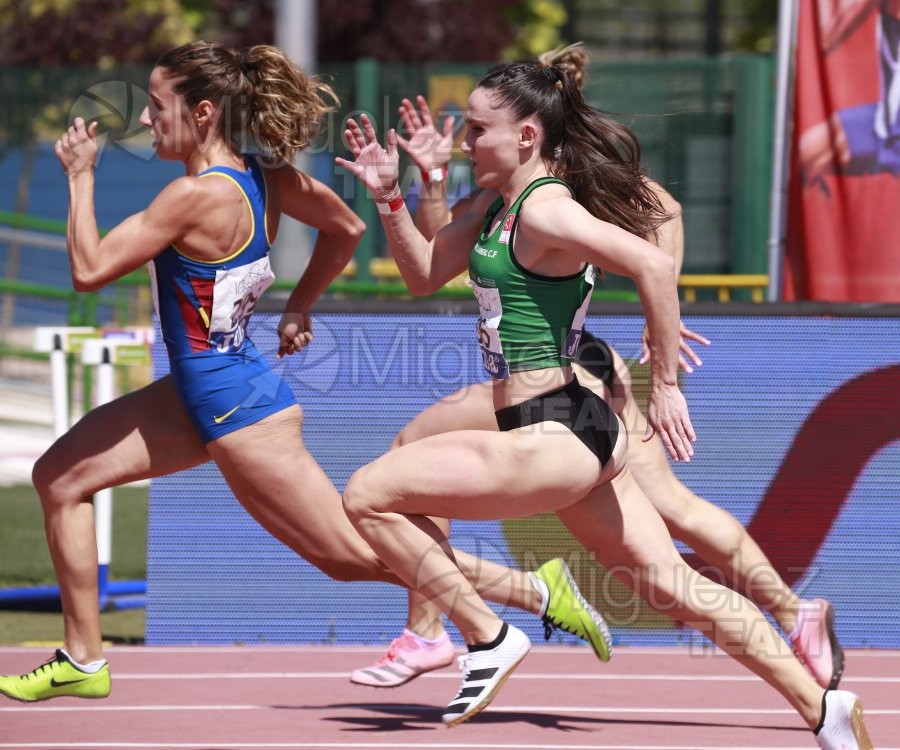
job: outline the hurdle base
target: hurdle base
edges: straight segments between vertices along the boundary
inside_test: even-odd
[[[42,586],[0,590],[0,611],[61,612],[60,592],[58,586]],[[100,594],[100,611],[140,608],[145,606],[146,580],[136,580],[134,581],[107,581],[105,591]]]

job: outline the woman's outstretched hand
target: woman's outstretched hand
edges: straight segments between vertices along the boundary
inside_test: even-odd
[[[345,135],[346,144],[354,158],[353,162],[336,156],[335,163],[343,167],[360,179],[376,201],[382,201],[390,197],[393,192],[398,189],[399,160],[396,131],[392,129],[387,132],[385,149],[380,145],[370,120],[365,114],[361,114],[359,124],[353,119],[349,119]]]
[[[689,329],[681,322],[680,328],[679,355],[679,366],[688,373],[692,373],[695,367],[702,366],[703,362],[699,356],[690,345],[691,340],[707,346],[711,343],[709,339]],[[638,364],[645,364],[651,360],[648,329],[645,325],[642,335],[642,353]]]
[[[435,126],[429,106],[424,97],[420,95],[416,97],[418,111],[411,100],[403,99],[399,110],[404,131],[409,135],[408,139],[398,135],[398,143],[408,154],[417,167],[424,172],[446,167],[452,157],[453,141],[453,127],[456,119],[452,116],[445,117],[441,131]]]

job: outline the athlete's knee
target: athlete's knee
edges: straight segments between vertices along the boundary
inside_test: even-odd
[[[372,483],[371,479],[372,471],[368,465],[357,470],[348,481],[344,491],[342,500],[344,511],[351,522],[357,529],[368,519],[372,518],[375,514],[374,506],[375,494],[372,489]]]
[[[413,421],[404,427],[394,438],[390,447],[390,450],[394,450],[410,443],[414,442],[419,439]]]
[[[690,568],[674,549],[658,549],[645,549],[634,559],[632,567],[622,567],[611,571],[621,581],[637,592],[650,605],[660,611],[665,611],[677,602],[680,594],[684,592]]]
[[[656,490],[665,491],[665,495],[660,502],[654,502],[654,495],[648,495],[662,518],[672,538],[687,543],[689,539],[695,539],[698,520],[690,493],[682,493],[660,482]]]
[[[676,506],[680,510],[665,520],[673,536],[694,549],[706,549],[713,547],[723,551],[731,552],[740,548],[747,534],[746,530],[734,516],[710,502],[687,491]]]
[[[87,495],[92,495],[95,489],[83,481],[83,477],[69,467],[63,466],[48,452],[41,456],[35,463],[32,470],[32,482],[46,512],[58,507],[80,503]]]
[[[307,560],[325,574],[334,580],[341,582],[366,581],[380,581],[387,580],[390,574],[388,569],[379,559],[370,548],[367,553],[362,555],[339,554],[331,557],[316,557]]]

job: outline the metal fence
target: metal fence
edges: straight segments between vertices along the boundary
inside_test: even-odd
[[[67,188],[52,151],[52,141],[76,114],[99,119],[108,132],[97,171],[97,213],[100,226],[111,226],[146,206],[164,184],[180,173],[180,165],[158,161],[137,120],[145,103],[149,68],[118,67],[106,69],[7,68],[0,71],[0,195],[0,272],[4,331],[17,325],[133,323],[147,297],[114,290],[89,302],[72,296],[65,253],[60,239],[52,239],[67,212]],[[618,116],[636,131],[642,141],[647,171],[682,203],[686,232],[685,273],[754,274],[765,273],[771,150],[774,63],[770,57],[745,56],[646,62],[606,62],[589,67],[585,92],[590,103]],[[371,260],[385,254],[383,234],[373,204],[348,173],[334,165],[334,156],[345,152],[341,137],[347,116],[364,110],[374,118],[380,132],[399,123],[397,109],[402,97],[425,93],[438,113],[462,114],[468,92],[488,66],[380,64],[370,59],[352,64],[332,65],[319,71],[338,91],[343,104],[307,157],[309,171],[336,189],[366,221],[369,228],[356,254],[357,281],[372,282]],[[450,188],[460,194],[470,187],[466,160],[458,157],[452,165]],[[37,234],[11,231],[24,215],[38,218]],[[607,289],[629,289],[629,283],[609,276]]]

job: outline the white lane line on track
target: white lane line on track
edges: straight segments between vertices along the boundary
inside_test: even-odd
[[[362,646],[276,644],[272,645],[224,646],[209,645],[205,646],[156,646],[134,645],[111,645],[106,648],[112,653],[173,654],[195,653],[200,654],[215,652],[243,654],[252,653],[331,653],[338,654],[383,653],[388,645]],[[635,646],[627,647],[615,648],[615,656],[629,657],[647,655],[663,655],[729,659],[727,655],[708,647],[659,648]],[[851,649],[844,649],[849,658],[900,658],[900,649]],[[591,653],[587,645],[580,646],[550,645],[536,644],[532,650],[532,656],[544,653],[569,653],[576,655]],[[62,643],[49,643],[45,645],[0,646],[0,653],[32,653],[62,647]],[[457,648],[462,654],[462,646]]]
[[[631,745],[620,743],[613,745],[564,744],[480,743],[332,743],[325,742],[311,743],[195,743],[78,742],[60,743],[0,743],[0,748],[10,748],[14,750],[25,750],[29,748],[58,750],[62,748],[92,750],[122,750],[143,748],[157,750],[207,750],[211,747],[221,750],[301,750],[311,748],[324,748],[370,750],[378,748],[388,748],[392,750],[772,750],[771,746],[751,746],[673,745]],[[808,750],[808,743],[795,746],[781,746],[778,750]],[[895,747],[883,747],[879,750],[900,750]]]
[[[669,706],[661,707],[594,706],[590,707],[556,706],[530,706],[497,706],[485,708],[485,712],[523,713],[590,714],[606,713],[623,714],[661,714],[722,715],[736,714],[759,715],[761,708],[700,708],[694,707],[678,708]],[[104,705],[54,706],[39,704],[7,707],[0,707],[0,713],[75,712],[124,712],[163,711],[167,712],[188,711],[239,711],[276,710],[272,705],[237,704],[233,705],[144,705],[138,706]],[[388,704],[360,704],[353,707],[370,711],[393,713],[411,710],[419,712],[423,709],[422,705]],[[900,715],[900,709],[867,709],[864,715]],[[797,715],[792,708],[765,708],[765,714]],[[438,713],[441,709],[435,705],[433,712]],[[324,707],[316,706],[317,710]]]
[[[586,674],[516,672],[515,681],[556,679],[562,680],[674,682],[756,682],[763,684],[759,677],[751,675],[702,675],[628,674],[618,673]],[[284,679],[349,679],[348,672],[212,672],[190,673],[124,673],[116,671],[113,676],[114,681],[173,680],[195,680]],[[900,683],[900,677],[856,677],[844,676],[841,685],[851,683],[888,684]],[[441,673],[432,673],[421,675],[418,679],[460,680],[459,672],[448,671]]]

